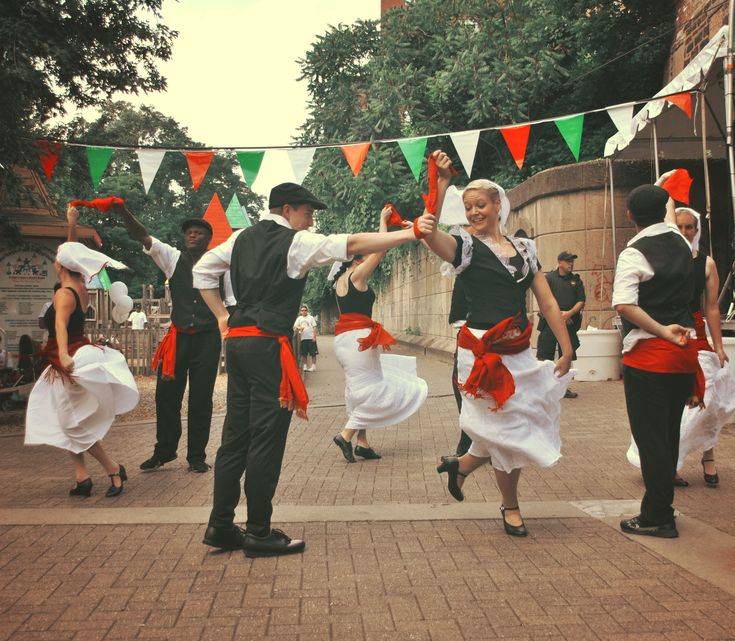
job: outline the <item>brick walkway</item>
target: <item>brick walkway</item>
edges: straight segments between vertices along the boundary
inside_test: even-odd
[[[200,544],[211,496],[212,476],[186,473],[185,457],[145,475],[136,466],[151,453],[154,425],[115,425],[105,443],[128,468],[130,477],[124,495],[113,501],[102,497],[107,481],[94,462],[90,467],[96,485],[91,499],[73,500],[67,496],[70,472],[65,453],[49,448],[23,448],[21,436],[0,438],[0,640],[172,639],[367,640],[576,639],[674,641],[735,638],[735,513],[735,437],[731,427],[723,433],[717,453],[722,486],[716,490],[704,488],[697,460],[689,461],[683,473],[693,485],[676,493],[682,537],[672,541],[647,541],[624,536],[614,526],[618,512],[627,514],[643,492],[639,473],[625,462],[628,434],[620,383],[574,384],[580,398],[563,402],[564,459],[551,470],[525,469],[521,482],[521,499],[531,536],[525,540],[510,539],[502,531],[498,510],[499,497],[490,469],[482,469],[468,479],[464,504],[454,504],[435,468],[438,456],[451,451],[456,441],[457,412],[449,392],[447,364],[420,358],[419,371],[429,380],[432,396],[419,413],[400,426],[371,434],[371,443],[385,458],[347,466],[331,440],[344,421],[341,374],[330,353],[331,340],[321,338],[319,370],[306,379],[316,404],[309,423],[293,422],[276,501],[277,526],[307,540],[307,551],[300,556],[250,560],[241,553],[215,553]],[[213,459],[222,423],[217,419],[209,451]]]

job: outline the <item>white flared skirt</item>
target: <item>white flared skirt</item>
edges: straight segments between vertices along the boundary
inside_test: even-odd
[[[139,398],[137,386],[121,352],[107,347],[87,345],[78,349],[74,355],[73,384],[56,376],[50,376],[50,367],[46,369],[33,388],[29,398],[26,416],[25,445],[51,445],[76,453],[84,452],[106,435],[116,415],[130,411],[137,405]]]
[[[555,375],[553,362],[536,360],[530,348],[518,354],[500,356],[503,363],[514,378],[515,392],[498,410],[492,398],[479,398],[463,395],[459,427],[473,439],[469,454],[480,457],[490,457],[493,468],[507,472],[534,463],[542,467],[552,467],[561,457],[560,420],[560,402],[574,374],[572,370],[562,377]],[[458,352],[458,380],[461,384],[467,379],[474,363],[473,351],[459,347]],[[472,333],[479,338],[485,331],[472,329]]]
[[[359,351],[357,339],[369,336],[370,328],[345,332],[336,336],[334,346],[337,359],[344,371],[346,381],[345,400],[348,418],[345,428],[357,430],[389,427],[405,420],[418,410],[428,395],[427,383],[416,375],[416,361],[414,357],[380,353],[380,348]]]
[[[721,367],[717,353],[702,350],[698,352],[698,359],[705,378],[704,407],[684,408],[681,424],[679,452],[677,469],[681,469],[687,456],[693,452],[701,453],[710,449],[716,445],[721,430],[735,410],[735,380],[728,366]],[[640,460],[637,446],[631,437],[631,443],[627,453],[628,462],[640,468]]]

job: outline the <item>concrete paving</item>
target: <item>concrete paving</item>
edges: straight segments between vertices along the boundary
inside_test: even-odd
[[[697,460],[688,461],[683,473],[692,486],[677,491],[679,540],[655,540],[624,535],[616,528],[620,516],[634,514],[643,491],[639,473],[624,460],[629,437],[621,383],[576,383],[580,398],[562,401],[563,460],[552,469],[524,469],[519,498],[531,536],[521,541],[504,535],[498,510],[499,496],[489,467],[468,478],[465,503],[453,502],[435,468],[439,455],[453,451],[457,438],[457,414],[449,383],[450,365],[433,357],[419,356],[419,371],[429,382],[431,396],[417,414],[397,427],[373,432],[370,441],[384,459],[347,465],[330,439],[344,424],[343,378],[331,352],[331,338],[321,337],[318,370],[305,376],[313,402],[309,422],[293,421],[275,505],[275,525],[308,542],[303,556],[249,560],[241,553],[215,553],[200,543],[211,500],[212,475],[187,473],[184,450],[181,458],[154,472],[142,473],[136,466],[150,454],[155,431],[154,423],[115,424],[105,442],[113,455],[127,465],[130,479],[122,496],[112,500],[103,497],[107,479],[94,462],[90,467],[95,484],[91,499],[70,499],[70,465],[64,452],[45,447],[23,448],[21,434],[0,439],[0,640],[183,639],[372,640],[588,639],[654,641],[735,638],[735,437],[732,426],[724,430],[717,452],[721,488],[705,488]],[[214,458],[223,418],[214,420],[209,452]]]

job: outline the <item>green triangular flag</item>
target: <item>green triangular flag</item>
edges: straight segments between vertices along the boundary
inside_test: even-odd
[[[104,267],[98,275],[99,280],[104,290],[109,290],[110,284],[111,286],[111,281],[108,273]]]
[[[265,151],[248,151],[244,152],[236,152],[240,164],[248,187],[251,189],[256,179],[264,157]]]
[[[584,119],[584,114],[581,114],[560,119],[554,121],[560,132],[574,156],[575,160],[579,161],[579,157]]]
[[[231,228],[236,229],[246,228],[250,226],[250,222],[245,214],[236,194],[234,193],[225,213]]]
[[[427,137],[422,138],[400,139],[398,143],[417,182],[419,181],[421,169],[427,144]]]
[[[86,150],[93,185],[95,190],[98,189],[101,178],[105,171],[109,163],[114,150],[107,147],[87,147]]]

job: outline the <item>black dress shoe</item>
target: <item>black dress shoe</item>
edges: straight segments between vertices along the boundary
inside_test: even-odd
[[[188,469],[190,472],[201,473],[205,473],[211,469],[210,465],[203,461],[197,461],[195,462],[190,462]]]
[[[119,466],[119,471],[116,473],[108,475],[111,480],[111,485],[106,492],[105,496],[109,498],[119,496],[123,492],[124,484],[128,479],[124,466],[121,463]],[[120,486],[115,486],[113,481],[114,477],[120,477]]]
[[[246,531],[244,537],[246,556],[251,558],[286,555],[303,552],[305,545],[304,540],[292,539],[279,529],[272,529],[269,535],[263,537],[257,536]]]
[[[340,448],[345,459],[350,463],[355,463],[356,461],[353,454],[353,448],[351,442],[346,441],[339,433],[333,438],[333,442]]]
[[[462,491],[457,482],[458,477],[465,477],[467,476],[459,472],[459,461],[457,457],[449,456],[442,456],[440,465],[436,468],[439,473],[447,472],[448,476],[447,483],[448,490],[455,500],[460,501],[464,501],[464,496]]]
[[[627,533],[641,535],[663,538],[674,538],[678,537],[678,532],[673,521],[669,523],[656,525],[645,525],[640,516],[637,516],[630,519],[621,521],[620,526],[621,530]]]
[[[162,458],[155,454],[142,463],[140,465],[140,469],[145,471],[149,471],[161,467],[166,463],[174,460],[178,457],[175,453],[172,457],[166,457]]]
[[[702,459],[701,462],[703,469],[703,477],[706,485],[710,487],[717,487],[719,484],[719,477],[717,472],[714,474],[707,474],[704,470],[704,464],[707,462],[713,462],[714,464],[714,459]]]
[[[361,457],[365,459],[371,459],[375,460],[383,458],[370,447],[367,448],[357,445],[354,450],[354,454]]]
[[[676,475],[674,479],[674,486],[679,487],[688,487],[690,483],[678,475]]]
[[[569,389],[567,389],[564,395],[564,398],[568,398],[572,399],[578,397],[578,393],[574,392]]]
[[[245,529],[233,524],[230,528],[220,528],[208,525],[202,542],[206,545],[224,550],[233,550],[244,549],[245,545]]]
[[[520,526],[515,526],[509,523],[508,522],[505,517],[505,512],[508,510],[519,510],[518,506],[514,507],[506,507],[502,505],[500,507],[501,514],[503,519],[504,529],[507,534],[511,536],[521,537],[525,537],[529,534],[523,522]]]
[[[73,496],[90,497],[93,483],[92,484],[91,478],[87,478],[82,481],[77,481],[74,487],[69,490],[69,495]]]

